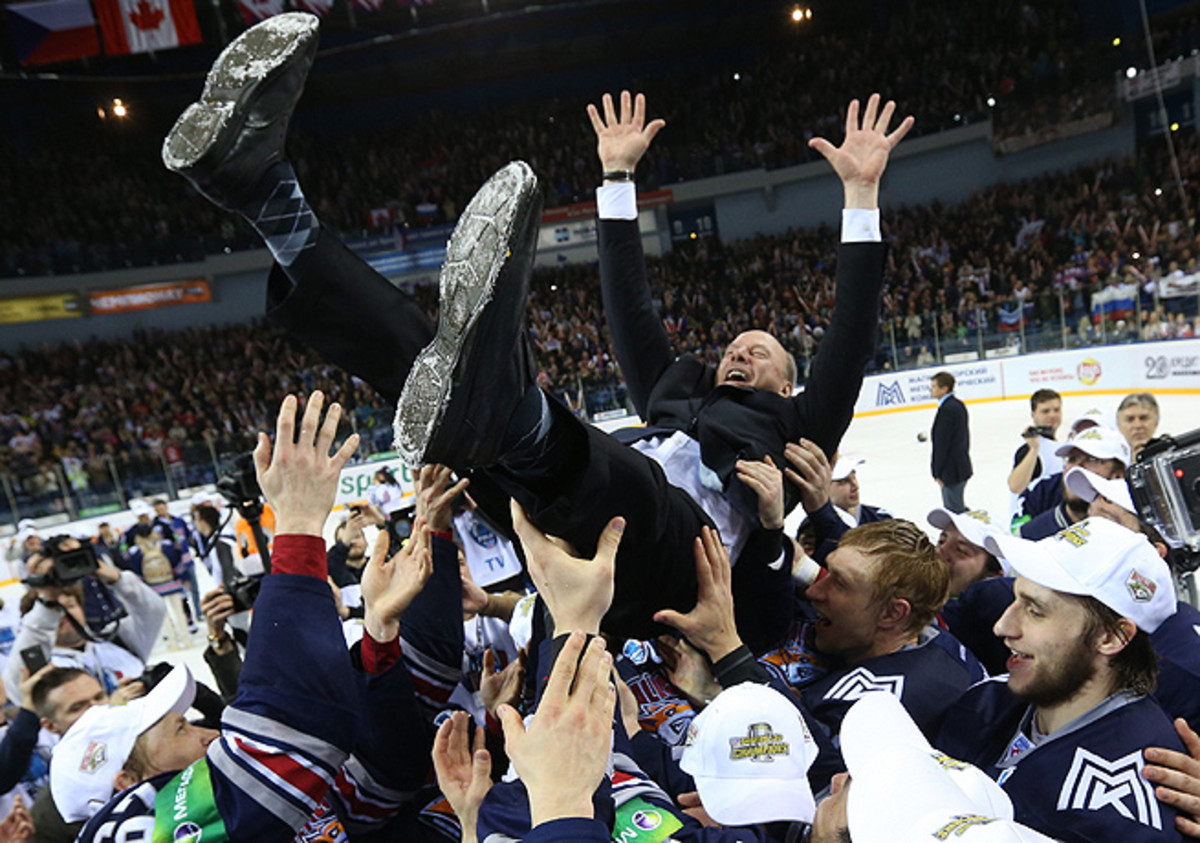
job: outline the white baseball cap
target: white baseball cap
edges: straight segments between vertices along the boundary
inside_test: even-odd
[[[205,492],[198,492],[193,494],[190,500],[190,507],[194,509],[195,508],[202,505],[208,505],[211,500],[211,496]]]
[[[1097,459],[1117,459],[1126,467],[1132,462],[1128,444],[1120,433],[1102,426],[1096,426],[1084,430],[1074,435],[1056,449],[1055,454],[1060,457],[1065,457],[1072,449],[1078,449]]]
[[[37,531],[37,525],[35,520],[31,518],[23,518],[18,523],[18,530],[30,530]]]
[[[847,479],[849,475],[855,472],[857,468],[866,462],[866,457],[848,455],[839,455],[831,471],[831,481],[841,481]]]
[[[928,523],[936,529],[944,530],[952,524],[967,541],[979,547],[985,547],[984,540],[989,535],[1008,532],[1001,526],[993,522],[986,510],[972,510],[959,514],[954,513],[944,508],[939,507],[930,511],[927,517]]]
[[[1075,435],[1082,430],[1092,427],[1098,426],[1112,429],[1113,426],[1108,416],[1103,411],[1098,408],[1091,408],[1073,420],[1068,428],[1070,437]]]
[[[1143,631],[1151,634],[1176,611],[1174,586],[1169,568],[1157,551],[1143,535],[1102,517],[1090,517],[1036,543],[1014,536],[988,536],[986,547],[1017,575],[1052,590],[1068,594],[1091,596],[1120,615],[1130,619]]]
[[[149,503],[140,499],[130,502],[130,512],[135,516],[139,517],[143,515],[149,515],[153,514],[153,510]]]
[[[723,825],[747,825],[777,821],[812,822],[816,806],[807,775],[819,749],[800,711],[780,693],[767,686],[746,682],[723,691],[690,724],[680,767],[694,778],[700,799],[708,815]]]
[[[1107,479],[1081,466],[1074,466],[1065,474],[1065,481],[1067,488],[1084,501],[1090,502],[1098,495],[1134,515],[1138,514],[1125,479]]]
[[[107,803],[115,793],[114,780],[126,762],[138,737],[169,713],[185,713],[195,697],[195,680],[186,665],[177,665],[149,693],[122,706],[107,705],[90,707],[69,729],[53,751],[50,767],[50,789],[52,798],[64,820],[70,823],[88,819]]]
[[[847,712],[840,731],[841,747],[850,777],[847,810],[850,837],[857,843],[899,843],[953,837],[984,843],[995,841],[1046,841],[1050,840],[1013,822],[1013,804],[1001,787],[977,767],[948,757],[931,746],[896,697],[883,691],[865,694]]]

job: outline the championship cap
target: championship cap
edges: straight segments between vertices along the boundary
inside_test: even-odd
[[[1092,408],[1075,418],[1071,423],[1068,429],[1068,436],[1074,436],[1083,430],[1097,426],[1112,429],[1113,426],[1106,414],[1098,408]]]
[[[131,502],[130,507],[130,512],[136,517],[153,514],[153,510],[149,503],[142,499],[138,499]]]
[[[23,518],[18,523],[18,530],[32,530],[36,531],[37,527],[35,519],[30,518]]]
[[[1084,501],[1090,502],[1098,495],[1136,516],[1137,512],[1125,479],[1107,479],[1081,466],[1075,466],[1066,473],[1065,480],[1067,488]]]
[[[1131,619],[1143,632],[1152,633],[1176,611],[1175,591],[1169,567],[1156,550],[1144,536],[1103,517],[1090,517],[1036,543],[1014,536],[988,536],[986,547],[1005,564],[1006,570],[1054,591],[1092,597],[1122,616]]]
[[[958,514],[940,507],[930,511],[927,517],[928,523],[936,529],[944,530],[952,524],[967,541],[979,547],[984,547],[984,540],[989,535],[1005,532],[1002,527],[993,522],[986,510],[973,510]]]
[[[850,837],[856,843],[905,843],[935,839],[960,839],[973,843],[1032,843],[1050,840],[1013,822],[1013,807],[1005,791],[977,767],[951,758],[931,747],[895,695],[881,691],[864,694],[847,712],[840,731],[843,756],[850,776],[846,806]]]
[[[53,750],[50,766],[50,789],[53,802],[67,823],[87,820],[107,803],[115,792],[114,779],[126,762],[138,737],[169,713],[183,713],[190,707],[195,695],[195,680],[186,665],[177,665],[146,695],[120,706],[108,705],[90,707],[70,728]]]
[[[1089,428],[1073,436],[1055,450],[1057,456],[1064,457],[1073,449],[1078,449],[1097,459],[1118,459],[1126,468],[1132,461],[1128,444],[1121,434],[1108,428],[1098,426]]]
[[[847,479],[849,475],[855,472],[857,468],[866,462],[865,457],[851,455],[839,455],[831,471],[831,481],[841,481]]]
[[[679,766],[694,778],[700,799],[710,817],[724,825],[748,825],[777,821],[813,822],[816,804],[806,775],[819,750],[800,711],[780,693],[764,685],[747,682],[722,691],[691,723]]]

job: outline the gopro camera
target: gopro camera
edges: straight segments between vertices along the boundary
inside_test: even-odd
[[[1200,563],[1200,428],[1177,437],[1164,436],[1151,440],[1139,454],[1134,465],[1129,468],[1126,477],[1139,516],[1154,526],[1173,549],[1185,551],[1195,563]]]

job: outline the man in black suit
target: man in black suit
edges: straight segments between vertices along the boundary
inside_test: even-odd
[[[939,401],[931,435],[932,453],[931,464],[932,474],[941,489],[944,508],[956,514],[965,512],[964,494],[966,483],[973,473],[968,450],[970,445],[967,408],[953,393],[956,379],[949,373],[943,371],[935,374],[931,380],[931,395]]]
[[[651,614],[660,608],[690,609],[697,595],[692,543],[711,519],[706,510],[710,500],[728,500],[760,534],[783,519],[750,499],[772,500],[785,445],[809,435],[831,454],[850,420],[865,363],[873,352],[885,255],[878,233],[878,185],[891,150],[910,129],[912,117],[887,133],[894,106],[873,95],[860,122],[857,100],[848,109],[846,139],[839,148],[819,138],[811,144],[831,162],[844,184],[847,206],[873,219],[872,232],[849,232],[839,254],[837,307],[804,396],[792,396],[794,373],[780,344],[768,335],[738,337],[717,369],[688,354],[676,360],[666,346],[657,347],[652,369],[635,367],[632,391],[649,421],[697,450],[695,496],[671,483],[661,464],[581,421],[538,388],[524,316],[541,208],[535,175],[520,161],[495,174],[466,207],[449,243],[440,281],[440,321],[435,332],[413,300],[353,255],[318,223],[282,151],[286,127],[316,48],[315,23],[285,26],[272,18],[246,32],[218,59],[201,100],[184,112],[164,144],[164,162],[220,206],[241,212],[261,233],[278,261],[269,283],[270,315],[300,339],[397,402],[396,445],[409,463],[443,463],[472,476],[472,494],[494,518],[497,504],[512,496],[540,529],[568,540],[584,558],[593,554],[602,531],[619,515],[626,520],[615,576],[616,595],[605,625],[615,634],[644,638],[658,631]],[[641,152],[657,130],[626,110],[619,131],[642,138]],[[639,243],[636,260],[617,259],[644,282]],[[643,325],[654,314],[646,299],[635,308]]]

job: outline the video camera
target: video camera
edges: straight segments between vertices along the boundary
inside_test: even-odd
[[[257,478],[252,451],[234,455],[226,454],[221,456],[221,473],[216,481],[217,489],[232,506],[239,508],[249,502],[260,502],[262,494]]]
[[[1029,438],[1038,436],[1049,439],[1054,439],[1055,432],[1052,428],[1044,426],[1029,426],[1022,434],[1022,438]]]
[[[1172,549],[1171,562],[1178,570],[1193,571],[1200,566],[1200,428],[1177,437],[1165,436],[1151,440],[1138,455],[1135,464],[1129,468],[1126,478],[1139,517],[1156,528]]]
[[[79,547],[69,549],[62,546],[73,538],[64,534],[49,538],[43,545],[43,554],[53,559],[51,567],[43,574],[29,576],[22,581],[31,587],[64,586],[77,582],[98,571],[99,565],[94,546],[89,542],[80,543]]]

